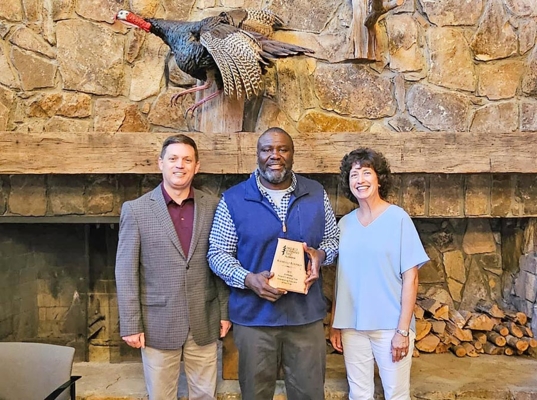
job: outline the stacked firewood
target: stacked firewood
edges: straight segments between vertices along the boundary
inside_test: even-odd
[[[509,312],[503,311],[496,305],[478,304],[474,312],[468,311],[458,311],[432,298],[418,298],[414,311],[416,319],[416,339],[414,353],[415,358],[420,352],[433,353],[445,353],[450,351],[459,357],[469,356],[476,357],[480,354],[501,355],[537,354],[537,342],[529,325],[527,315],[521,312]]]

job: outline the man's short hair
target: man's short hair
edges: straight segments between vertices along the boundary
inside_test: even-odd
[[[160,158],[163,158],[166,152],[168,146],[172,144],[185,144],[190,146],[194,149],[196,162],[199,160],[197,145],[193,139],[183,134],[176,134],[178,135],[169,136],[163,143],[160,155]]]
[[[259,142],[263,136],[264,137],[267,134],[274,133],[278,133],[286,135],[286,136],[290,139],[292,147],[291,148],[294,152],[294,143],[292,138],[290,134],[283,129],[279,127],[270,127],[259,136],[257,143],[257,150],[259,150]]]

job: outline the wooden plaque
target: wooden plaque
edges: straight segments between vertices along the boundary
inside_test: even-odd
[[[306,290],[305,281],[307,277],[304,259],[304,251],[302,242],[293,241],[288,239],[278,238],[278,244],[275,252],[271,269],[274,275],[268,282],[273,287],[284,290],[305,294]]]

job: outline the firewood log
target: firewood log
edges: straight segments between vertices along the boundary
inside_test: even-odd
[[[435,349],[434,353],[439,354],[447,353],[452,345],[450,344],[443,343],[439,343]]]
[[[436,300],[431,298],[421,298],[417,300],[418,305],[422,307],[426,311],[434,318],[438,320],[441,319],[448,319],[449,305],[443,304]]]
[[[507,356],[511,356],[515,354],[515,350],[513,348],[509,347],[505,347],[504,349],[504,353],[503,354]]]
[[[453,322],[451,320],[447,320],[449,321],[446,321],[446,329],[450,334],[454,336],[461,341],[472,341],[473,337],[472,336],[472,331],[468,329],[462,329]]]
[[[509,334],[509,330],[506,325],[502,324],[498,324],[493,327],[493,330],[503,336],[507,336]]]
[[[466,349],[461,345],[457,345],[459,346],[451,346],[450,349],[457,357],[462,357],[466,356]]]
[[[483,349],[486,354],[492,355],[496,355],[503,354],[503,349],[502,347],[498,347],[491,343],[487,341],[487,342],[483,344]]]
[[[416,304],[414,306],[414,313],[415,317],[417,320],[422,319],[424,318],[424,314],[425,312],[423,308],[420,305]]]
[[[457,326],[462,329],[465,326],[466,322],[466,318],[462,316],[460,312],[453,309],[449,311],[449,320],[455,324]]]
[[[473,314],[467,322],[465,328],[480,331],[490,331],[493,329],[494,325],[493,321],[485,314],[479,314],[475,313],[477,314]]]
[[[482,332],[473,332],[472,334],[474,339],[477,341],[478,341],[483,344],[484,343],[488,340],[487,339],[486,333]]]
[[[466,355],[470,357],[477,357],[479,356],[474,346],[469,342],[464,342],[460,344],[464,347],[464,348],[466,352]]]
[[[444,332],[446,327],[446,322],[442,320],[431,320],[432,327],[432,331],[437,334],[439,335],[443,335]]]
[[[520,327],[523,332],[525,337],[526,336],[531,338],[535,337],[534,336],[533,332],[531,328],[527,326],[520,326]]]
[[[510,313],[505,313],[505,318],[513,322],[517,323],[521,325],[525,325],[527,323],[527,319],[528,319],[526,314],[522,312],[518,312],[512,313],[508,312]]]
[[[533,338],[528,337],[524,337],[519,340],[526,342],[527,342],[529,347],[532,348],[537,348],[537,340]]]
[[[458,310],[459,314],[464,318],[465,322],[465,323],[471,318],[472,314],[472,312],[465,310]]]
[[[482,312],[487,314],[491,317],[502,319],[505,318],[505,314],[496,304],[488,305],[481,301],[475,307],[476,311]]]
[[[429,334],[419,341],[415,342],[415,347],[420,351],[430,353],[434,352],[436,346],[440,343],[440,339],[435,335],[430,333],[431,334]]]
[[[419,357],[420,355],[420,353],[418,349],[414,348],[413,350],[412,357]]]
[[[436,310],[437,311],[433,314],[433,318],[437,319],[438,320],[445,320],[449,319],[449,307],[447,304],[443,304],[440,308]]]
[[[432,324],[426,320],[420,319],[422,320],[416,320],[416,336],[415,340],[418,341],[422,339],[426,336],[428,335],[431,330]]]
[[[523,352],[526,351],[529,346],[529,343],[520,339],[517,338],[511,335],[507,335],[505,338],[507,342],[508,345],[512,347]]]
[[[471,342],[475,349],[477,350],[481,350],[483,348],[483,344],[482,342],[478,340],[475,340]],[[486,339],[486,336],[485,337]]]
[[[517,326],[515,322],[507,322],[506,326],[508,327],[510,334],[518,338],[520,338],[524,336],[523,332],[522,331],[519,326]]]
[[[505,337],[500,335],[496,332],[487,332],[487,337],[488,341],[492,343],[496,346],[502,347],[506,345],[507,342]]]
[[[526,352],[527,352],[527,354],[534,358],[537,358],[537,348],[533,348],[530,346]]]
[[[522,312],[516,312],[517,320],[516,322],[520,324],[521,325],[526,325],[528,318],[526,314]]]
[[[453,335],[450,334],[446,332],[446,337],[447,339],[445,343],[448,344],[456,345],[460,345],[461,344],[461,340],[460,340]]]

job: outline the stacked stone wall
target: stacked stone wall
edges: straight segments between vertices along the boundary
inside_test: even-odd
[[[0,5],[0,131],[67,131],[76,132],[105,131],[189,131],[189,123],[184,118],[184,110],[194,99],[188,98],[176,108],[169,105],[170,96],[195,82],[179,71],[171,61],[170,85],[166,86],[164,75],[167,47],[159,38],[113,21],[118,9],[128,8],[146,17],[196,20],[233,7],[269,8],[282,17],[288,30],[276,32],[275,38],[313,48],[314,56],[281,60],[265,77],[265,91],[259,116],[249,125],[260,131],[271,125],[281,125],[290,132],[381,131],[461,131],[488,132],[537,131],[537,46],[537,8],[532,0],[407,0],[379,20],[373,33],[353,30],[353,2],[342,0],[268,0],[193,0],[172,2],[168,0],[113,1],[109,0],[3,0]],[[367,41],[369,36],[376,38],[374,59],[356,58],[352,43]]]

